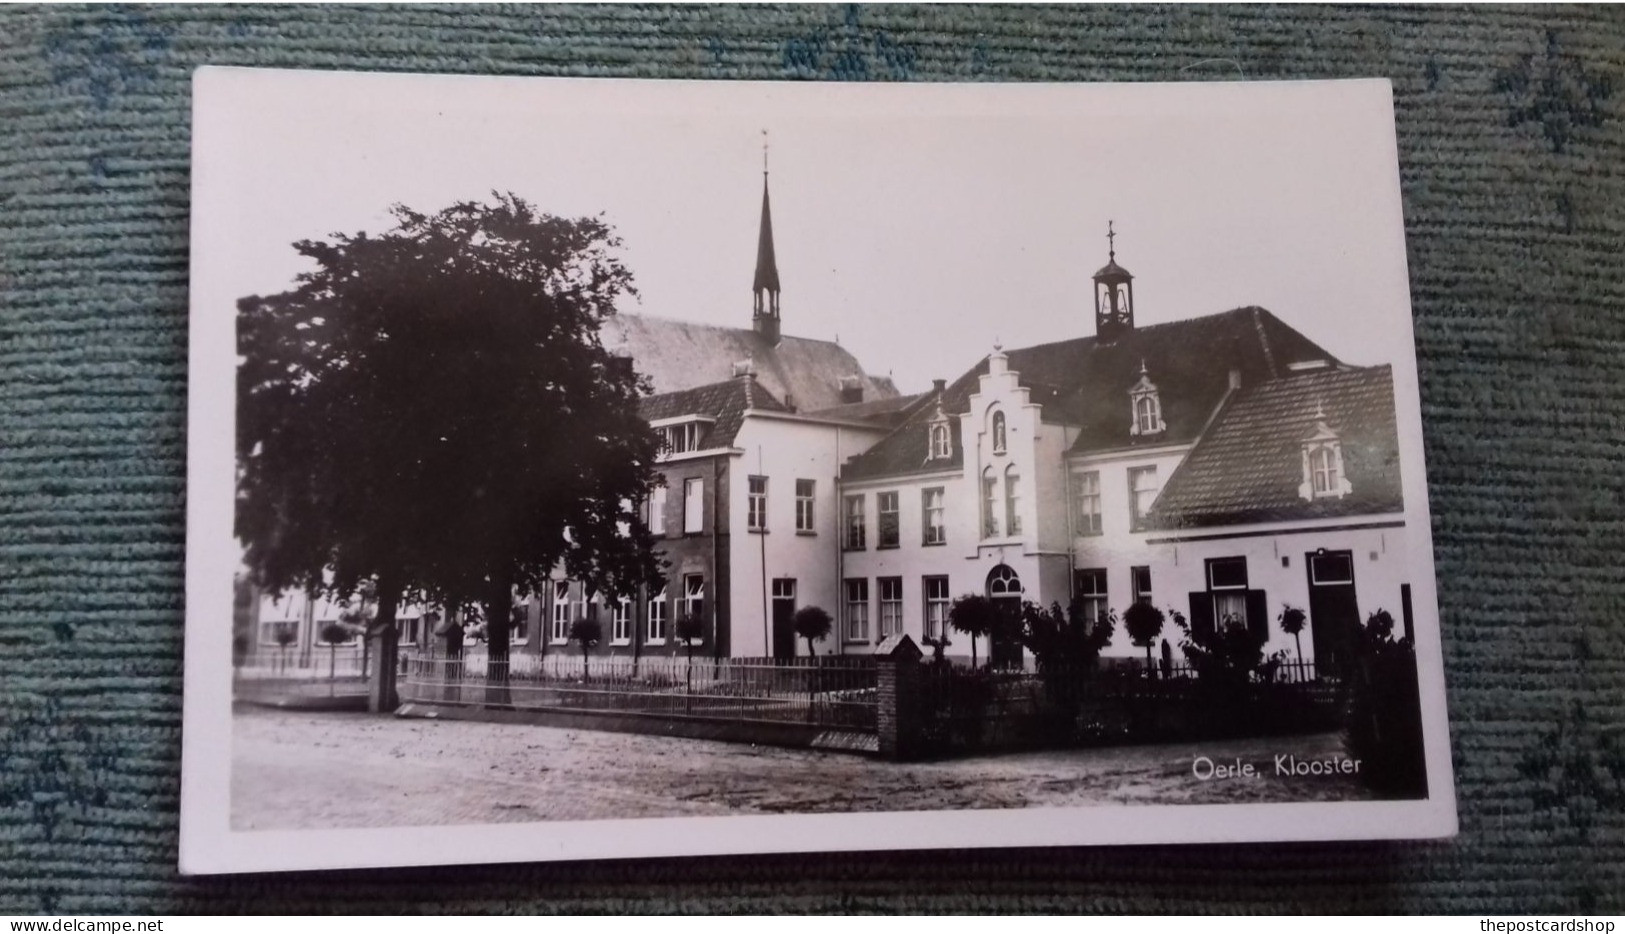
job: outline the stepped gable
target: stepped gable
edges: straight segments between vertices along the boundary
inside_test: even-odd
[[[1148,516],[1152,527],[1172,529],[1402,512],[1403,508],[1392,371],[1387,365],[1367,368],[1336,368],[1305,373],[1244,388],[1233,397],[1165,485]],[[1304,499],[1299,486],[1304,483],[1303,443],[1322,419],[1341,443],[1343,472],[1352,489],[1340,498]]]

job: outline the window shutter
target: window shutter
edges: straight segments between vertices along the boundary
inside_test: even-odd
[[[1193,637],[1198,636],[1206,637],[1212,635],[1214,627],[1213,599],[1211,594],[1207,592],[1191,592],[1189,596],[1190,614],[1190,623]]]
[[[1269,622],[1267,612],[1267,603],[1265,590],[1249,590],[1246,594],[1246,599],[1248,626],[1250,633],[1256,638],[1267,639],[1269,635]]]

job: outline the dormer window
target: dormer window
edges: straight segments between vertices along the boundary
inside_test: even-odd
[[[1131,435],[1137,437],[1155,436],[1164,432],[1166,427],[1162,417],[1158,387],[1150,381],[1146,365],[1142,359],[1139,381],[1130,389],[1131,405]]]
[[[1002,411],[993,413],[992,424],[992,446],[994,454],[1004,454],[1007,449],[1007,441],[1006,420]]]
[[[703,450],[712,420],[695,417],[687,418],[658,421],[652,424],[662,440],[664,455],[674,455]]]
[[[948,460],[952,455],[951,434],[948,419],[942,408],[940,398],[928,426],[929,460]]]
[[[1352,487],[1346,476],[1343,466],[1340,437],[1328,424],[1322,408],[1317,407],[1314,429],[1302,442],[1303,481],[1298,489],[1300,497],[1308,501],[1320,499],[1338,499],[1352,492]]]

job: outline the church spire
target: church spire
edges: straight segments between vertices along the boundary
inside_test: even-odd
[[[753,284],[754,300],[753,326],[755,330],[772,344],[777,344],[780,337],[780,309],[779,304],[780,286],[773,239],[768,181],[767,148],[766,129],[763,133],[763,190],[757,259]]]

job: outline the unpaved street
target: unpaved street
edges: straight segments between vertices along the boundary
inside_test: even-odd
[[[1278,753],[1323,760],[1342,752],[1337,734],[1179,745],[1025,753],[900,766],[856,755],[523,725],[420,720],[345,713],[299,712],[244,708],[233,717],[232,825],[238,829],[365,827],[760,813],[1044,807],[1114,804],[1351,800],[1367,797],[1352,775],[1276,777],[1273,762]],[[1254,764],[1260,778],[1196,781],[1191,762],[1200,755],[1222,765],[1238,758]]]

